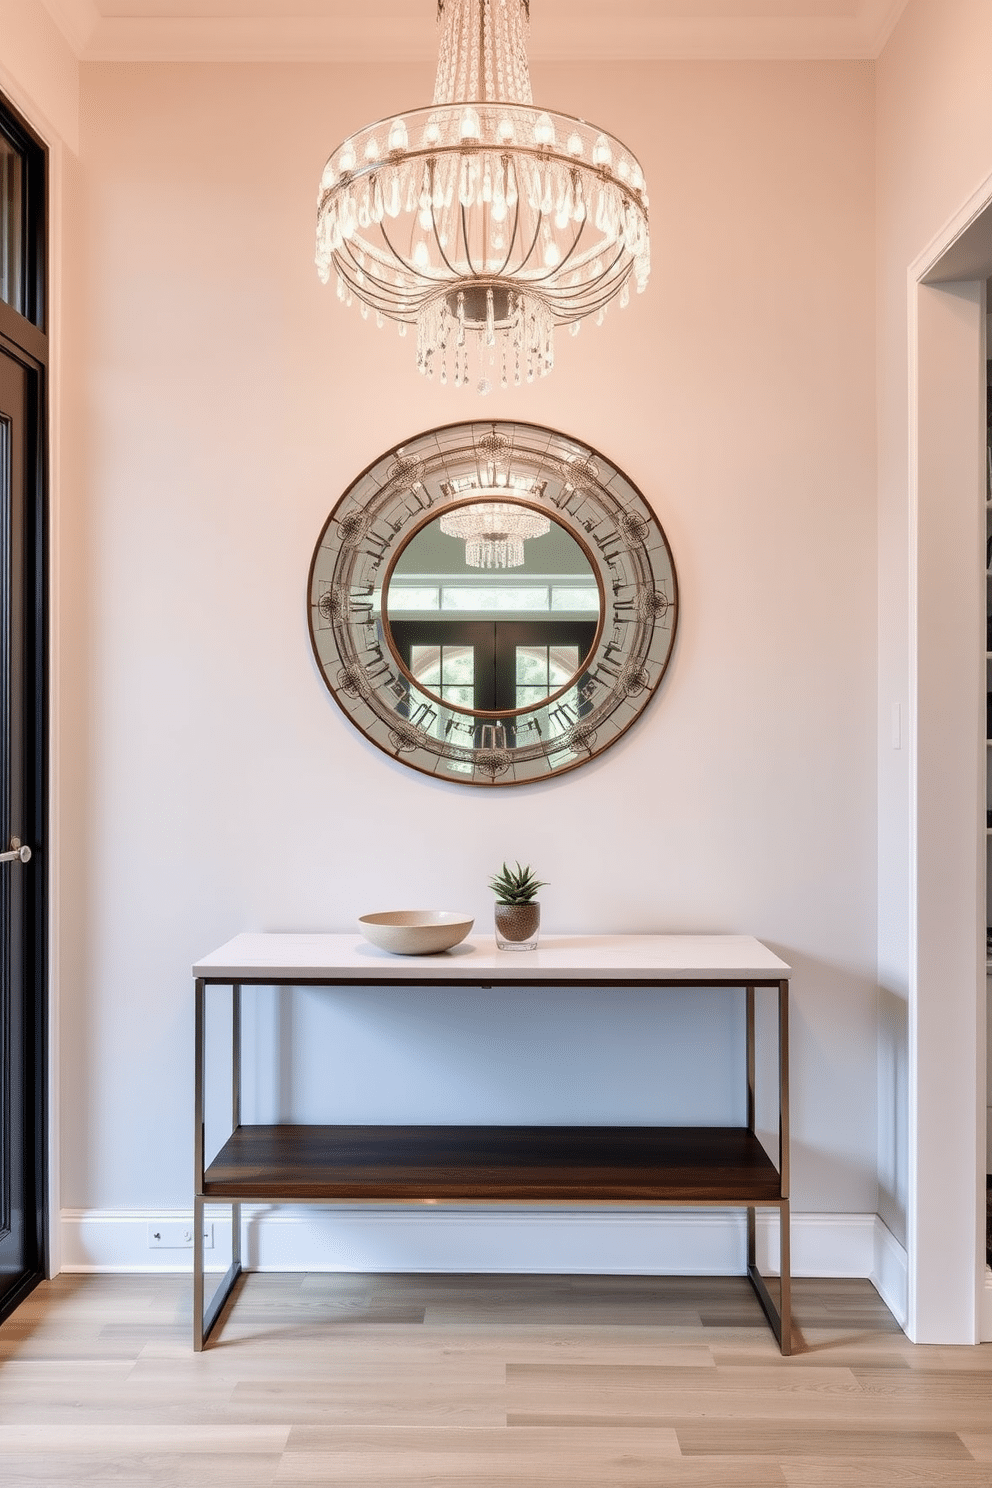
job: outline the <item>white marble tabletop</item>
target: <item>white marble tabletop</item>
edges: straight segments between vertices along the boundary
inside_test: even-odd
[[[536,951],[497,951],[492,935],[471,933],[463,943],[444,953],[428,956],[393,955],[366,942],[360,934],[241,933],[194,964],[193,976],[225,981],[270,979],[290,983],[295,979],[319,981],[322,977],[378,984],[414,979],[428,986],[466,979],[511,981],[529,984],[573,978],[609,981],[669,981],[680,983],[775,981],[787,979],[792,969],[756,938],[740,935],[651,934],[647,935],[543,935]]]

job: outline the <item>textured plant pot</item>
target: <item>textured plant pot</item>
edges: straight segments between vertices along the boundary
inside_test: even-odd
[[[529,904],[510,905],[497,903],[494,908],[495,920],[495,935],[497,948],[509,950],[531,950],[537,947],[540,922],[540,906],[537,902]]]

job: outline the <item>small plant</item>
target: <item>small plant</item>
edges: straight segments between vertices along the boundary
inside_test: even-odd
[[[504,861],[501,873],[491,879],[490,887],[496,895],[498,905],[529,905],[533,903],[540,888],[546,886],[544,882],[536,879],[529,866],[523,867],[517,862],[515,871],[509,869]]]

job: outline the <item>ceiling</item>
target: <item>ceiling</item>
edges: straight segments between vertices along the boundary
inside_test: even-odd
[[[42,0],[82,60],[432,60],[436,54],[435,0]],[[539,60],[706,58],[876,58],[909,0],[533,0],[530,56]]]

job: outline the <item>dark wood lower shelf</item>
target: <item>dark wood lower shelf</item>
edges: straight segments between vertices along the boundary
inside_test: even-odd
[[[257,1125],[238,1127],[206,1170],[203,1192],[205,1197],[282,1202],[326,1200],[434,1200],[706,1203],[736,1205],[777,1203],[782,1196],[778,1171],[754,1135],[741,1127],[351,1126]]]

